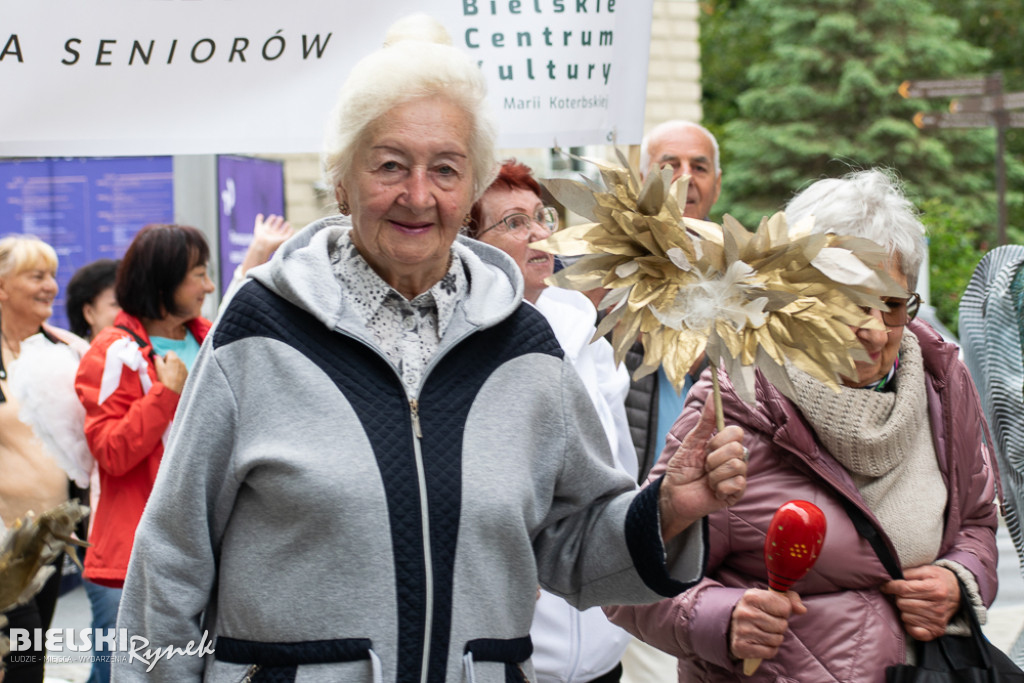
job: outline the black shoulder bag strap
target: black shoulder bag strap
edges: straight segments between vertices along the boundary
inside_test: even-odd
[[[116,327],[128,333],[136,342],[140,349],[149,347],[149,354],[150,361],[155,354],[155,351],[152,346],[138,335],[135,331],[124,325],[116,325]]]
[[[895,579],[903,579],[902,571],[897,561],[889,551],[881,535],[862,510],[846,497],[841,497],[842,504],[858,532],[870,544],[886,570]]]

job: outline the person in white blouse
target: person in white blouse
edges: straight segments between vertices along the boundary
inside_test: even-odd
[[[544,280],[554,272],[554,258],[551,254],[533,249],[530,243],[546,238],[559,226],[556,209],[543,205],[540,186],[527,165],[510,160],[502,164],[498,176],[472,208],[468,234],[503,251],[515,261],[524,277],[524,299],[537,307],[551,326],[560,345],[580,376],[602,424],[618,468],[633,478],[637,476],[637,456],[631,440],[625,408],[625,397],[629,387],[629,376],[624,366],[616,366],[611,345],[604,337],[591,341],[595,331],[596,309],[583,293],[548,286]],[[631,638],[625,631],[609,622],[599,607],[577,610],[560,597],[542,589],[539,596],[531,629],[534,651],[533,660],[539,683],[601,682],[619,681],[622,670],[620,660]]]

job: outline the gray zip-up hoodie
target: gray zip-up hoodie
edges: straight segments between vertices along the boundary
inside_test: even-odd
[[[657,517],[657,485],[637,496],[630,478],[614,469],[600,422],[580,381],[539,312],[522,301],[520,272],[507,256],[489,246],[460,238],[454,246],[466,267],[470,293],[456,312],[419,387],[407,388],[345,303],[328,257],[329,247],[348,228],[329,218],[301,231],[235,295],[202,348],[185,390],[157,482],[137,532],[118,624],[132,635],[146,638],[151,649],[214,643],[215,654],[166,657],[155,662],[114,663],[114,681],[300,681],[503,681],[531,675],[529,630],[538,584],[581,608],[611,602],[647,602],[678,592],[699,579],[706,555],[701,525],[662,548]]]

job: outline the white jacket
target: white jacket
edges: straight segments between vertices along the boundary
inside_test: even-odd
[[[548,286],[542,293],[535,304],[551,326],[560,345],[582,380],[602,423],[619,469],[636,478],[638,467],[636,451],[631,439],[625,408],[625,400],[630,384],[629,374],[624,365],[615,366],[613,348],[604,337],[590,343],[596,330],[596,310],[588,298],[580,292]]]
[[[615,367],[612,346],[603,337],[590,344],[595,331],[596,311],[590,300],[580,292],[549,287],[541,293],[536,305],[551,326],[560,345],[581,378],[602,423],[619,469],[636,479],[638,466],[636,452],[631,440],[624,402],[629,388],[629,376],[624,366]],[[621,659],[631,637],[626,631],[610,623],[599,606],[579,611],[557,596],[542,590],[538,599],[530,632],[534,647],[533,660],[538,683],[562,683],[590,681],[610,671]]]

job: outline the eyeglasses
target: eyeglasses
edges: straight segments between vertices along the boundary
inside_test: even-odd
[[[549,232],[554,232],[558,227],[559,222],[557,210],[552,207],[543,207],[532,217],[524,213],[516,213],[505,217],[501,220],[485,229],[478,234],[478,238],[490,230],[501,228],[508,234],[517,239],[522,240],[528,240],[533,223],[539,224]]]
[[[881,300],[888,307],[888,311],[880,310],[882,321],[888,328],[896,328],[905,326],[915,318],[919,311],[921,303],[921,296],[916,292],[907,298],[888,297]],[[865,308],[865,312],[870,314],[873,309]]]

